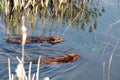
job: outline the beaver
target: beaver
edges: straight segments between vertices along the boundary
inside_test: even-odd
[[[43,37],[45,36],[28,36],[27,35],[26,44],[35,43],[47,43],[45,42],[52,44],[56,44],[64,41],[64,39],[57,36]],[[19,37],[9,38],[5,41],[7,42],[17,44],[21,44],[22,40],[22,37],[20,35]]]
[[[71,63],[77,60],[80,56],[79,54],[75,53],[68,53],[62,56],[56,56],[52,57],[42,58],[40,60],[40,64],[58,64],[67,63]],[[38,60],[33,60],[32,62],[33,64],[37,64],[38,62]]]

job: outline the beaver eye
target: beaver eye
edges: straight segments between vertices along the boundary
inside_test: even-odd
[[[55,41],[55,39],[52,39],[52,41]]]

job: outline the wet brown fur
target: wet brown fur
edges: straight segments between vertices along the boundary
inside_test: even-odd
[[[79,54],[73,53],[68,53],[62,56],[57,56],[45,58],[41,58],[40,60],[40,64],[56,64],[67,63],[71,63],[77,60],[80,56]],[[38,60],[33,60],[32,62],[35,64],[39,63],[38,62]]]
[[[58,36],[45,37],[41,36],[37,37],[38,36],[32,37],[34,36],[28,36],[26,40],[26,44],[35,43],[47,43],[54,44],[59,43],[64,41],[63,38],[57,37]],[[17,44],[21,44],[22,40],[22,37],[13,37],[15,38],[10,38],[6,40],[7,42]]]

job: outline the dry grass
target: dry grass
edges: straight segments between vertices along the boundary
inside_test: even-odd
[[[17,57],[17,59],[19,63],[17,66],[16,71],[15,69],[16,73],[15,75],[17,76],[18,80],[39,80],[39,73],[40,61],[41,55],[38,60],[37,72],[32,75],[34,76],[31,76],[31,69],[32,63],[31,61],[29,67],[29,71],[28,75],[26,75],[24,63],[25,61],[24,62],[24,57],[25,53],[24,55],[25,50],[24,52],[24,47],[26,40],[27,34],[27,30],[24,24],[25,20],[24,16],[22,16],[22,24],[21,29],[22,41],[21,46],[22,44],[22,58],[21,59]],[[9,80],[14,80],[14,75],[11,74],[10,60],[9,58],[8,60],[8,64],[9,76]]]

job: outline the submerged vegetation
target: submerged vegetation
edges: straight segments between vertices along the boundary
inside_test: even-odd
[[[26,19],[26,21],[30,21],[27,23],[30,24],[30,25],[33,29],[37,23],[39,19],[46,20],[46,19],[50,20],[54,19],[59,22],[62,22],[64,24],[68,24],[70,26],[75,24],[83,30],[87,29],[90,32],[92,32],[94,28],[95,30],[97,26],[97,18],[100,16],[102,16],[102,13],[105,12],[104,6],[103,5],[102,0],[97,0],[99,1],[93,0],[1,0],[0,3],[0,12],[5,14],[5,21],[7,25],[9,22],[9,26],[11,26],[13,32],[15,31],[20,24],[21,16],[24,15],[25,15]]]

